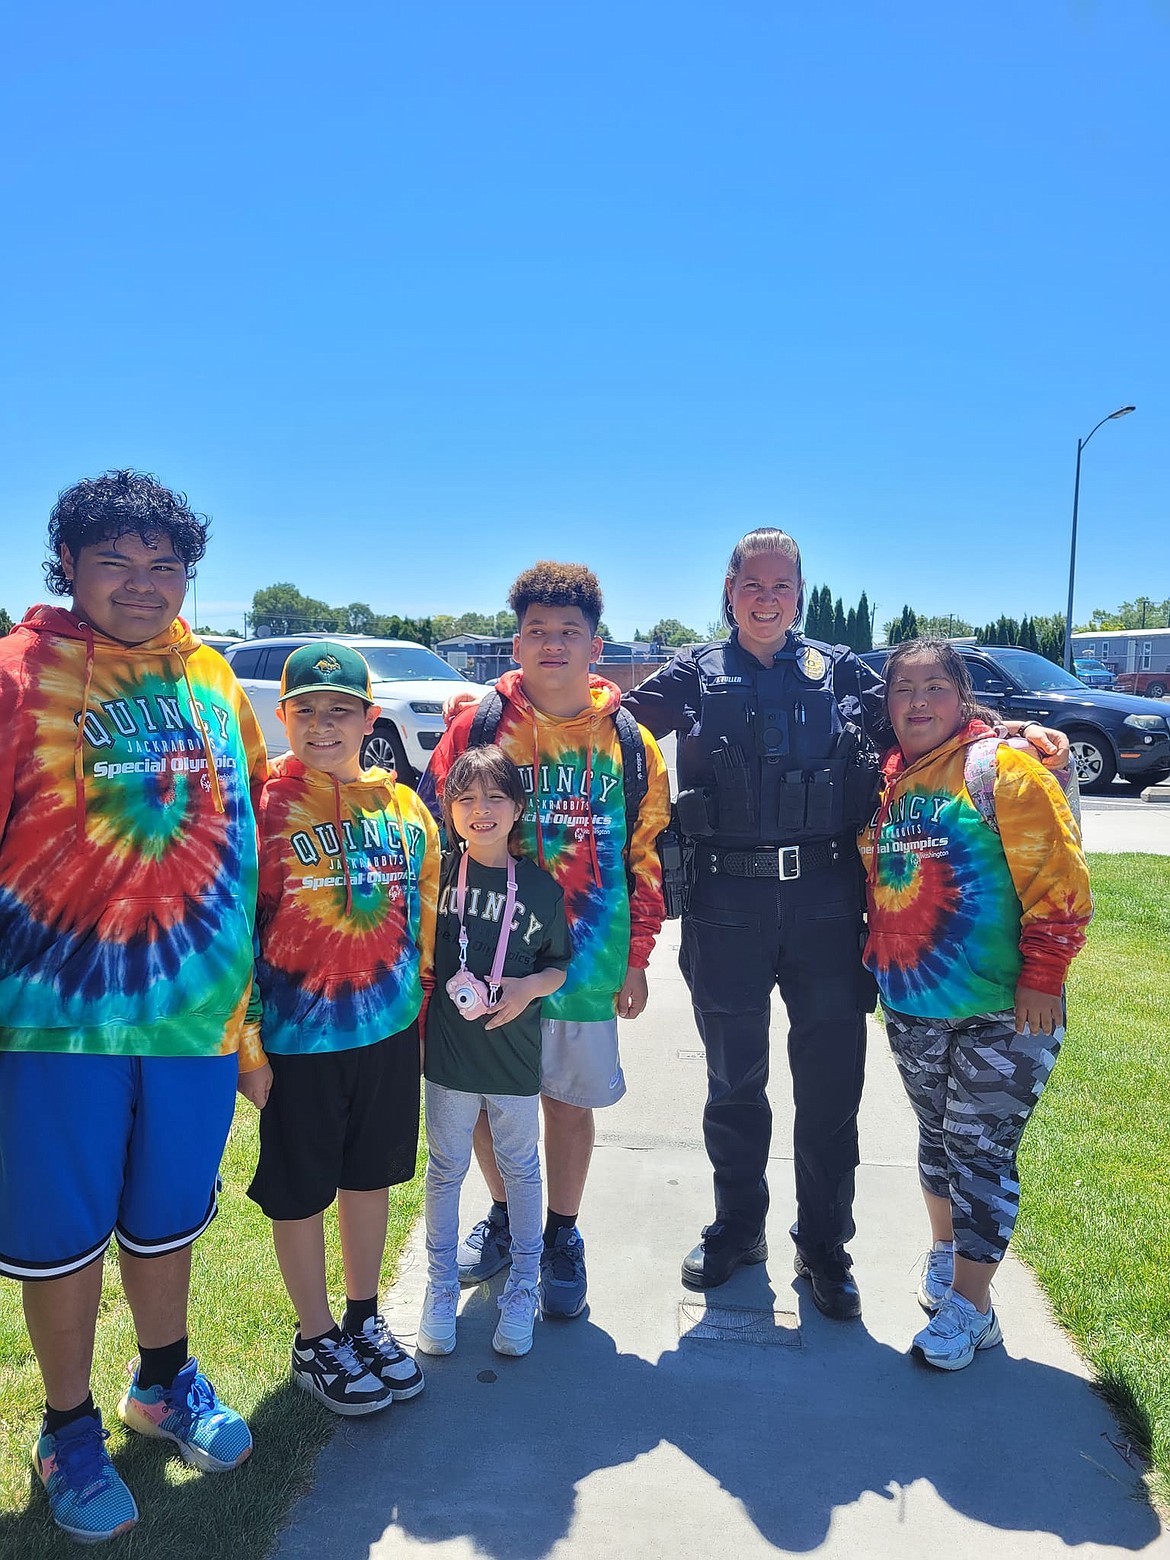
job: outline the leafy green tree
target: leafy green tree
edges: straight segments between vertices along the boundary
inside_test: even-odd
[[[706,636],[708,641],[718,641],[728,638],[730,631],[721,617],[706,623]]]
[[[918,615],[917,619],[919,634],[924,637],[940,638],[965,637],[971,636],[974,632],[973,626],[964,619],[953,614],[940,615]]]
[[[311,631],[339,632],[338,613],[324,602],[304,595],[291,583],[281,582],[255,592],[251,617],[253,627],[264,627],[274,634],[284,634]]]
[[[674,648],[690,643],[700,642],[702,636],[696,631],[684,625],[677,618],[666,618],[658,621],[650,631],[649,640]]]
[[[12,619],[4,608],[0,608],[0,636],[7,635],[15,625]]]
[[[1094,608],[1088,625],[1077,625],[1076,632],[1127,629],[1140,629],[1148,627],[1170,627],[1170,597],[1160,601],[1141,595],[1133,602],[1124,602],[1114,609]]]

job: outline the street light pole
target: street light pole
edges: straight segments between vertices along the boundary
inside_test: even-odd
[[[1070,554],[1069,580],[1064,639],[1064,666],[1067,671],[1072,671],[1073,662],[1071,637],[1072,633],[1080,476],[1082,451],[1104,422],[1117,419],[1134,411],[1135,406],[1127,405],[1115,411],[1099,421],[1084,439],[1078,439],[1075,472]]]

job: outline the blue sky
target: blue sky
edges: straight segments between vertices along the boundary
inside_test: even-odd
[[[447,4],[45,4],[10,17],[0,87],[4,211],[0,604],[15,615],[40,598],[43,527],[56,492],[77,477],[119,464],[151,469],[214,517],[214,538],[198,580],[200,619],[237,624],[255,588],[287,578],[311,595],[408,614],[497,608],[517,570],[540,555],[585,560],[599,571],[616,635],[671,615],[701,630],[715,616],[725,558],[739,534],[757,524],[783,524],[803,545],[807,577],[854,601],[865,587],[883,619],[911,604],[973,618],[1064,609],[1075,442],[1115,406],[1136,402],[1137,414],[1100,430],[1083,460],[1078,616],[1137,594],[1170,595],[1170,338],[1168,318],[1170,6],[1154,0],[1032,0],[1028,6],[842,3]]]

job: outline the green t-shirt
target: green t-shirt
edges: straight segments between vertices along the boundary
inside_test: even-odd
[[[487,1014],[469,1020],[462,1016],[447,993],[446,984],[459,968],[459,917],[451,902],[457,899],[458,852],[450,851],[443,856],[436,924],[435,989],[427,1012],[425,1077],[430,1081],[461,1092],[523,1096],[539,1093],[541,1080],[541,1002],[532,1002],[517,1019],[494,1030],[485,1029]],[[567,969],[572,954],[561,888],[546,871],[526,859],[515,861],[516,896],[503,971],[504,976],[521,977],[551,968]],[[507,887],[507,868],[484,868],[469,859],[464,920],[468,938],[467,963],[470,972],[486,982],[494,961]]]

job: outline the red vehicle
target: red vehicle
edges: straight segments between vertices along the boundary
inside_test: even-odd
[[[1115,675],[1113,686],[1115,690],[1129,692],[1152,698],[1163,698],[1170,689],[1170,673],[1163,671],[1133,671],[1131,672],[1120,672]]]

